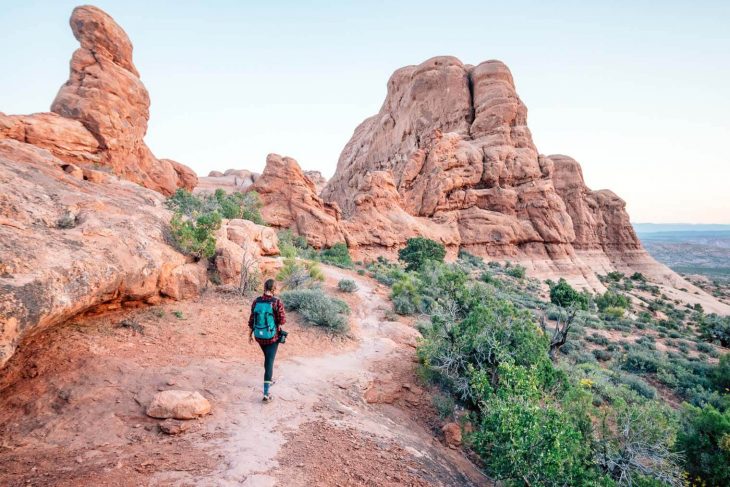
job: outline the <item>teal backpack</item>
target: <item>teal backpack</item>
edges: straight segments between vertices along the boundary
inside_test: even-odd
[[[260,301],[255,304],[253,312],[254,316],[254,336],[259,339],[268,340],[273,339],[276,334],[276,326],[273,311],[272,302]]]

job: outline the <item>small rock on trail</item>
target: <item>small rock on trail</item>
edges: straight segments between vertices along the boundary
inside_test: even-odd
[[[192,419],[209,414],[211,407],[209,401],[196,391],[172,390],[168,390],[157,393],[153,398],[146,412],[147,415],[154,418],[163,419],[173,418],[176,419]]]

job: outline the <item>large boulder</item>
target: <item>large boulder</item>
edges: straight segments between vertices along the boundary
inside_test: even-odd
[[[104,166],[118,176],[167,195],[171,194],[179,187],[191,190],[197,185],[197,177],[191,169],[174,161],[156,158],[144,142],[149,116],[150,98],[132,61],[132,44],[123,29],[106,13],[92,5],[74,8],[70,21],[71,28],[81,47],[74,52],[70,64],[70,78],[60,89],[51,107],[52,113],[42,113],[24,116],[8,116],[0,113],[0,138],[11,138],[47,149],[56,157],[66,162]]]
[[[225,220],[216,234],[216,245],[215,266],[222,284],[239,284],[243,266],[251,269],[260,267],[261,257],[279,255],[278,238],[274,229],[243,219]]]

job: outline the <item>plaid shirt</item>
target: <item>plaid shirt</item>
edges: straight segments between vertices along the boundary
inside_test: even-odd
[[[281,300],[273,296],[265,295],[256,298],[251,305],[251,311],[248,322],[248,326],[251,332],[253,331],[254,321],[254,315],[253,311],[255,306],[258,302],[271,302],[274,315],[274,320],[276,324],[276,333],[274,337],[268,340],[256,338],[256,340],[259,344],[264,345],[271,344],[277,342],[279,338],[279,333],[281,330],[281,326],[286,323],[286,319],[283,304]]]

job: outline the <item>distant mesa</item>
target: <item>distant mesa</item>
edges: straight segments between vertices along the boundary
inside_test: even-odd
[[[118,176],[167,195],[172,194],[178,186],[191,190],[197,183],[197,175],[185,165],[168,159],[156,159],[144,142],[149,116],[150,98],[132,61],[132,44],[123,29],[106,13],[92,5],[75,8],[70,19],[71,30],[81,46],[71,58],[69,79],[60,89],[51,106],[51,112],[28,115],[7,115],[0,113],[0,139],[8,138],[30,143],[48,150],[56,157],[69,163],[105,167]]]

